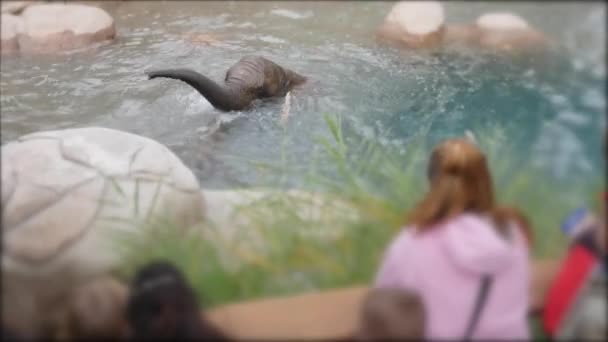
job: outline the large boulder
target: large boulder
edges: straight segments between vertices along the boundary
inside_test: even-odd
[[[3,13],[1,16],[1,21],[0,23],[1,27],[0,31],[1,41],[0,51],[3,53],[12,53],[18,51],[19,47],[18,44],[18,40],[19,34],[23,31],[24,25],[22,18],[11,14],[7,14]]]
[[[227,240],[238,238],[246,230],[251,231],[253,226],[260,223],[258,218],[265,217],[263,224],[270,224],[276,220],[283,219],[279,216],[283,214],[298,218],[302,222],[314,223],[331,220],[359,220],[359,214],[351,204],[337,196],[319,192],[311,192],[293,189],[284,191],[260,188],[249,190],[201,190],[205,199],[206,219],[207,224],[211,225]],[[311,227],[305,231],[294,231],[295,234],[300,234],[304,238],[320,239],[325,241],[339,238],[342,234],[339,226],[330,231]],[[257,239],[253,238],[247,242],[253,243]],[[277,208],[282,213],[277,213]]]
[[[541,32],[530,26],[526,20],[515,14],[507,12],[494,12],[481,15],[476,21],[476,25],[480,30],[480,44],[484,47],[502,50],[517,50],[544,46],[548,42],[546,37]]]
[[[34,329],[41,318],[35,314],[49,312],[47,306],[82,281],[105,274],[119,264],[121,256],[116,233],[136,234],[152,223],[169,222],[177,228],[189,227],[202,220],[204,208],[203,200],[198,183],[192,172],[166,147],[150,139],[125,132],[105,128],[91,127],[41,132],[27,135],[2,146],[2,225],[3,243],[2,266],[2,301],[3,317],[15,322],[34,324],[27,329]]]
[[[386,17],[377,34],[381,39],[407,47],[414,48],[434,47],[441,43],[444,31],[444,24],[445,18],[443,6],[440,2],[434,1],[402,1],[394,5]]]
[[[53,52],[81,48],[99,42],[110,40],[115,37],[115,26],[113,18],[101,8],[78,4],[54,4],[35,5],[27,7],[23,12],[24,28],[23,32],[19,37],[19,49],[23,52]]]
[[[476,24],[472,23],[473,24],[452,24],[446,25],[444,37],[444,42],[447,44],[452,44],[473,47],[479,47],[481,38],[481,30]]]
[[[0,12],[3,14],[12,14],[16,15],[19,14],[27,7],[40,2],[41,1],[2,1],[0,5]]]
[[[230,248],[220,249],[220,258],[225,268],[235,270],[244,265],[241,260],[231,252],[237,247],[246,254],[265,255],[270,252],[268,242],[278,236],[295,236],[302,241],[313,243],[317,241],[329,242],[338,240],[344,236],[344,222],[356,222],[360,220],[360,214],[353,205],[341,197],[327,193],[298,190],[282,190],[259,188],[247,190],[202,190],[206,209],[205,224],[200,226],[202,234],[206,240],[211,242],[216,246],[230,246]],[[297,221],[297,227],[292,226]]]

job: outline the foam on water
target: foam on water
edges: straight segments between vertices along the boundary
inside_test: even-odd
[[[273,14],[291,19],[295,19],[296,20],[308,18],[312,17],[313,15],[312,11],[306,11],[302,13],[286,9],[274,9],[270,12]]]

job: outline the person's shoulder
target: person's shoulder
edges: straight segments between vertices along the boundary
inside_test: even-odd
[[[415,227],[409,226],[403,226],[393,238],[389,245],[389,253],[393,253],[395,251],[403,251],[411,242],[415,237]]]
[[[414,226],[405,226],[400,229],[400,230],[398,234],[395,238],[395,242],[399,241],[401,243],[407,243],[417,238],[419,234],[417,234],[417,228]]]

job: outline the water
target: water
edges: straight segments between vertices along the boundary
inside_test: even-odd
[[[279,162],[285,152],[293,163],[305,165],[311,156],[314,136],[328,134],[321,113],[341,114],[352,128],[362,134],[375,136],[387,145],[404,146],[410,136],[423,131],[432,141],[463,134],[468,128],[476,131],[498,127],[516,144],[521,158],[534,160],[555,177],[579,180],[602,175],[601,142],[605,123],[605,3],[576,3],[446,3],[447,18],[452,22],[467,22],[485,11],[505,9],[517,12],[557,42],[556,47],[544,53],[515,58],[457,49],[435,54],[401,51],[377,45],[373,34],[392,4],[372,2],[237,2],[107,2],[103,4],[116,19],[118,40],[82,51],[53,56],[21,57],[3,57],[1,64],[2,143],[29,132],[85,126],[102,126],[125,130],[153,138],[169,146],[195,173],[204,187],[217,188],[253,185],[259,182],[257,171],[240,160],[245,159]],[[284,99],[264,102],[247,112],[222,114],[185,84],[169,80],[147,80],[143,71],[157,68],[189,67],[220,81],[230,66],[245,54],[260,54],[309,77],[311,81],[303,88],[292,92],[290,116],[286,129],[279,123]],[[223,36],[220,43],[210,45],[191,43],[181,36],[187,33],[213,33]]]

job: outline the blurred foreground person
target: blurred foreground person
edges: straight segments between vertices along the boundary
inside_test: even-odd
[[[425,318],[424,307],[420,298],[414,293],[402,289],[394,288],[381,288],[377,289],[371,289],[364,300],[361,313],[359,330],[356,336],[356,340],[361,341],[404,340],[419,340],[424,338],[425,324]]]
[[[127,315],[133,339],[138,340],[160,339],[183,340],[228,340],[222,332],[206,320],[198,304],[197,297],[180,271],[170,264],[165,262],[153,262],[139,270],[131,286],[131,292],[127,307]]]
[[[607,318],[607,289],[608,265],[606,233],[608,198],[604,190],[599,216],[583,208],[577,210],[566,219],[562,226],[562,230],[570,239],[570,245],[566,256],[563,261],[559,272],[552,284],[546,297],[543,315],[543,324],[545,331],[550,337],[560,340],[603,340],[608,335]],[[605,157],[608,162],[608,135],[606,133],[604,147]]]
[[[128,337],[124,312],[127,295],[127,287],[112,277],[106,276],[101,276],[76,285],[60,297],[54,300],[51,304],[37,307],[41,314],[38,322],[20,322],[20,324],[3,323],[3,341],[55,341],[78,340],[124,340]]]
[[[112,277],[102,277],[88,282],[74,289],[69,299],[65,325],[59,332],[58,339],[85,339],[89,340],[93,339],[124,340],[128,337],[128,333],[125,316],[126,303],[128,291],[127,287]]]
[[[30,341],[34,341],[35,339],[33,337],[29,336],[25,336],[15,329],[5,324],[4,324],[0,327],[2,334],[2,336],[1,341],[6,342],[15,342]]]
[[[520,224],[522,215],[514,215],[517,210],[500,208],[495,201],[492,180],[485,157],[475,144],[465,139],[451,139],[443,142],[434,149],[428,167],[429,191],[409,215],[407,225],[391,244],[386,252],[375,282],[375,288],[397,287],[413,291],[421,297],[426,313],[425,339],[529,339],[527,319],[530,281],[528,248],[525,234]]]

